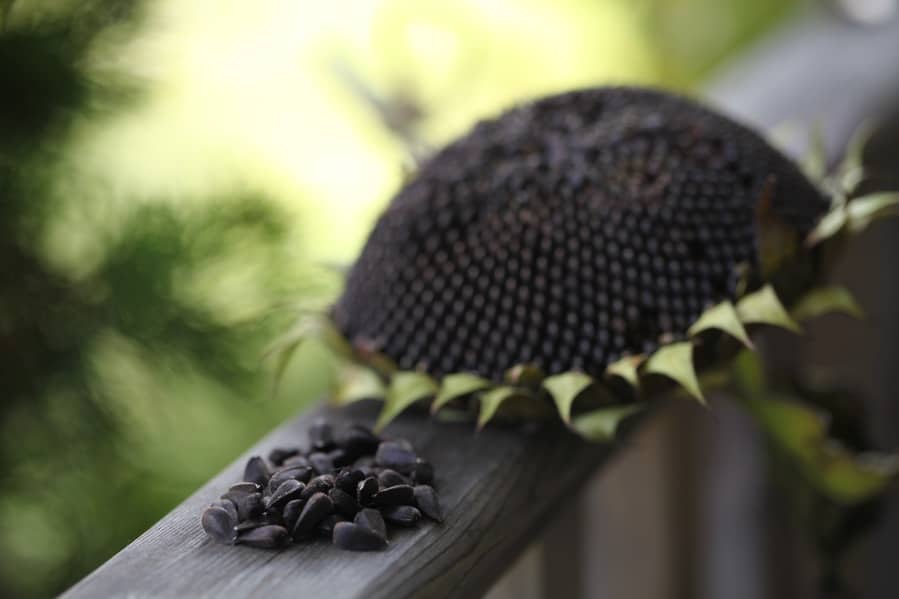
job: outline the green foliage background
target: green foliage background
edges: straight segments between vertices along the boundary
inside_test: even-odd
[[[352,257],[377,211],[400,182],[405,152],[439,144],[477,119],[521,98],[575,86],[612,81],[652,82],[686,89],[783,16],[791,4],[778,1],[654,0],[546,0],[471,2],[371,0],[352,17],[334,17],[347,7],[324,8],[321,3],[241,2],[224,11],[207,1],[94,0],[87,2],[0,0],[0,308],[0,593],[7,596],[45,596],[62,591],[133,539],[258,437],[323,393],[330,381],[326,354],[309,347],[295,360],[281,393],[272,398],[264,348],[306,302],[322,302],[336,293],[338,281],[318,262]],[[314,43],[293,45],[289,25],[266,33],[285,11],[320,21]],[[268,37],[284,41],[255,63],[251,50]],[[330,119],[319,131],[304,128],[323,114]],[[287,67],[259,75],[275,56]],[[313,83],[332,94],[316,101]],[[235,43],[243,54],[225,53]]]

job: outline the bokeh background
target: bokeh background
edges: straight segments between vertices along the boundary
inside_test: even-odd
[[[302,309],[324,305],[340,290],[335,268],[352,260],[374,219],[418,157],[516,101],[576,87],[605,83],[650,83],[689,92],[798,7],[793,0],[343,0],[326,2],[291,0],[0,0],[0,556],[0,595],[21,597],[44,596],[62,591],[124,546],[272,427],[322,395],[332,376],[323,350],[304,346],[275,394],[265,348]]]

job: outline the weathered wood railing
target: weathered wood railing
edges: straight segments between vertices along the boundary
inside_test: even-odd
[[[585,559],[577,515],[578,491],[609,455],[610,448],[585,444],[556,426],[532,432],[496,426],[476,435],[469,424],[434,423],[417,414],[403,415],[388,430],[408,438],[434,462],[447,519],[445,525],[429,525],[394,535],[388,551],[368,554],[344,553],[323,542],[276,552],[220,546],[208,540],[200,527],[198,514],[232,482],[238,479],[247,455],[264,454],[274,446],[296,444],[314,418],[323,414],[338,422],[354,421],[373,422],[373,406],[358,405],[342,411],[320,406],[275,430],[130,545],[64,595],[72,599],[86,597],[304,596],[309,597],[471,597],[483,594],[561,511],[565,516],[549,537],[563,540],[543,550],[544,585],[557,597],[586,593],[578,566]],[[899,85],[899,22],[866,29],[841,22],[829,15],[812,14],[796,20],[710,85],[709,99],[745,120],[765,128],[787,121],[819,120],[832,135],[830,149],[834,150],[870,109],[893,86]],[[666,596],[689,596],[696,588],[666,579],[650,588]],[[736,451],[754,451],[739,427],[726,433]],[[640,524],[608,521],[611,536]],[[689,543],[684,543],[683,555],[691,553]]]

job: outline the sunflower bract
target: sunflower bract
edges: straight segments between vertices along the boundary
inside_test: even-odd
[[[654,351],[663,339],[680,339],[705,308],[726,299],[735,300],[738,265],[757,266],[756,206],[764,194],[778,219],[805,235],[827,209],[827,201],[794,165],[752,131],[693,102],[663,92],[632,88],[596,88],[553,96],[524,105],[483,123],[432,157],[396,196],[378,221],[349,277],[332,315],[338,328],[355,346],[380,351],[404,369],[420,368],[435,376],[466,371],[500,381],[506,368],[521,363],[537,364],[548,374],[579,369],[596,376],[621,355]]]

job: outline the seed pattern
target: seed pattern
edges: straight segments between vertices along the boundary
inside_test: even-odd
[[[432,486],[434,467],[418,455],[408,441],[395,438],[383,439],[361,425],[353,425],[337,436],[331,425],[320,419],[309,430],[309,452],[297,448],[280,448],[270,451],[267,460],[257,456],[250,458],[244,472],[245,480],[234,484],[217,500],[211,503],[200,516],[203,529],[216,542],[265,549],[278,549],[292,542],[308,542],[317,537],[329,538],[338,548],[361,551],[381,550],[388,546],[388,523],[401,527],[415,527],[424,515],[436,522],[443,522],[443,515],[436,492]]]
[[[420,368],[437,377],[452,372],[472,372],[500,381],[507,367],[531,362],[550,375],[577,368],[596,376],[621,355],[654,351],[663,339],[679,340],[705,308],[735,296],[740,263],[756,268],[758,235],[755,213],[760,198],[767,195],[773,213],[804,235],[827,209],[827,202],[795,166],[749,129],[690,101],[661,92],[631,88],[601,88],[558,95],[518,107],[493,120],[478,124],[471,133],[436,154],[395,198],[379,220],[350,275],[332,315],[339,330],[360,350],[381,352],[404,369]]]

